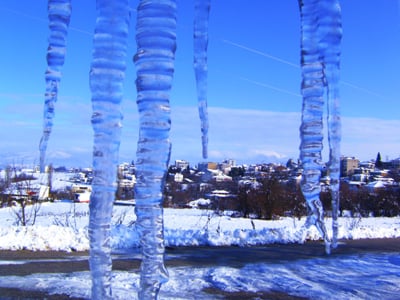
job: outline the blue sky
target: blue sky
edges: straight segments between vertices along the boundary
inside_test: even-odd
[[[301,109],[300,82],[299,14],[297,0],[258,0],[250,2],[235,0],[212,1],[210,18],[209,65],[209,111],[210,117],[209,160],[235,159],[241,162],[265,162],[298,157],[300,114]],[[376,157],[378,150],[386,160],[400,157],[400,111],[397,103],[400,92],[400,3],[396,0],[343,0],[342,4],[343,30],[341,73],[342,151],[343,155],[352,155],[364,160]],[[48,31],[47,18],[47,0],[1,0],[0,5],[0,31],[2,40],[0,54],[0,109],[1,113],[0,154],[3,158],[16,163],[38,163],[38,146],[42,131],[42,115],[45,85],[44,80]],[[48,159],[58,164],[85,166],[91,163],[92,131],[90,122],[91,108],[88,75],[91,61],[92,35],[96,16],[94,0],[79,1],[72,0],[72,15],[67,44],[67,54],[60,87],[53,130],[48,147]],[[193,0],[178,0],[178,35],[174,83],[171,95],[172,119],[172,159],[186,159],[194,163],[201,161],[200,123],[197,116],[195,83],[192,65],[192,44]],[[138,128],[136,102],[135,69],[131,59],[136,49],[134,34],[137,1],[130,1],[133,9],[128,55],[128,65],[123,106],[124,122],[120,156],[122,161],[129,161],[135,158]]]

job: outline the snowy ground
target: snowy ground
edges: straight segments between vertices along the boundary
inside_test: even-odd
[[[294,296],[303,296],[314,299],[396,299],[400,291],[400,253],[374,253],[360,256],[356,254],[338,257],[323,257],[303,260],[299,259],[287,264],[249,264],[240,268],[226,266],[222,267],[177,267],[169,269],[170,281],[162,287],[160,299],[213,299],[203,289],[213,287],[229,292],[246,291],[254,292],[263,291],[281,291]],[[296,231],[304,224],[304,219],[300,220],[289,218],[273,221],[252,220],[219,215],[211,211],[192,209],[177,210],[165,209],[165,239],[168,246],[206,245],[210,246],[233,245],[245,246],[278,243],[289,243],[296,242]],[[66,251],[87,250],[89,246],[87,231],[88,215],[88,205],[63,202],[41,204],[35,226],[24,227],[16,226],[15,210],[8,208],[0,209],[0,249],[17,250],[23,249],[36,250],[61,250]],[[29,276],[0,277],[0,286],[22,288],[47,291],[51,293],[64,293],[77,297],[89,298],[90,289],[90,277],[88,271],[70,274],[37,274]],[[400,217],[395,218],[366,218],[360,219],[340,218],[339,238],[343,239],[400,238]],[[138,244],[138,237],[134,226],[135,218],[133,207],[119,206],[114,208],[112,245],[116,251],[122,251]],[[115,299],[131,299],[136,293],[140,274],[114,271],[113,288]],[[316,230],[312,229],[307,238],[313,240],[319,238]]]
[[[273,221],[257,220],[252,220],[244,218],[234,218],[227,215],[220,215],[208,210],[188,209],[165,209],[165,238],[167,246],[196,246],[200,245],[217,246],[245,246],[275,243],[288,243],[297,242],[296,233],[304,223],[305,219],[285,218]],[[57,203],[43,203],[38,213],[35,225],[26,227],[16,226],[16,215],[19,211],[15,208],[0,208],[0,250],[19,250],[23,249],[44,251],[48,250],[81,251],[89,249],[87,230],[89,212],[87,203],[55,202]],[[395,238],[400,237],[400,217],[395,218],[339,218],[339,239],[388,238]],[[115,206],[113,214],[112,244],[114,249],[125,249],[138,245],[138,236],[134,224],[136,219],[133,206]],[[306,239],[313,240],[320,239],[316,228],[311,228]],[[326,219],[329,230],[330,219]]]

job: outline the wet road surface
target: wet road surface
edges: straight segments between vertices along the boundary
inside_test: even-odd
[[[250,263],[283,263],[300,259],[314,258],[322,256],[336,258],[343,255],[379,252],[400,252],[400,239],[369,239],[367,240],[351,240],[341,241],[338,248],[333,250],[331,256],[326,256],[323,242],[308,242],[304,244],[277,244],[255,247],[185,247],[167,248],[166,255],[166,267],[182,266],[195,267],[219,266],[242,267]],[[68,253],[64,252],[0,251],[0,276],[24,276],[39,273],[69,273],[89,270],[88,257],[88,252],[74,252]],[[113,270],[139,272],[140,258],[139,251],[135,250],[130,253],[125,252],[113,253]],[[66,295],[48,295],[44,293],[33,291],[23,291],[16,289],[0,288],[0,299],[77,299],[70,298]],[[302,299],[280,293],[275,294],[239,293],[232,294],[217,290],[210,290],[209,293],[225,297],[227,299]]]

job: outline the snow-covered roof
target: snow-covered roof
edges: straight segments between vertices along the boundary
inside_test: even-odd
[[[385,188],[385,186],[384,182],[380,181],[375,181],[368,183],[366,186],[369,188],[377,189],[380,188]]]

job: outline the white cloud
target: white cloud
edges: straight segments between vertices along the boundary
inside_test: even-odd
[[[300,140],[299,129],[301,118],[300,112],[278,112],[221,108],[210,107],[209,112],[210,123],[209,136],[209,153],[210,159],[218,160],[227,158],[242,159],[250,162],[262,160],[284,160],[298,157]],[[374,158],[379,150],[385,159],[386,155],[392,159],[400,156],[400,120],[386,120],[375,118],[356,118],[342,117],[342,141],[341,148],[344,155],[356,156],[364,160]],[[200,132],[200,127],[197,114],[197,110],[194,106],[184,108],[175,108],[173,116],[173,155],[185,159],[194,157],[201,161]],[[327,161],[329,144],[325,135],[323,159]]]
[[[288,157],[297,154],[299,139],[298,129],[299,125],[299,113],[283,113],[264,111],[231,109],[210,107],[209,112],[210,125],[209,134],[209,160],[217,160],[231,158],[242,160],[260,159],[264,160]],[[180,154],[185,160],[189,156],[193,157],[193,151],[196,151],[198,160],[202,160],[200,156],[201,152],[200,129],[200,123],[198,119],[196,108],[186,107],[174,109],[172,124],[173,156]]]
[[[355,156],[365,160],[375,158],[377,153],[380,152],[385,160],[387,156],[390,160],[400,156],[400,120],[385,120],[374,118],[342,118],[342,152],[344,155]]]
[[[251,154],[259,156],[271,157],[275,157],[277,159],[281,159],[286,158],[286,155],[284,155],[274,151],[259,149],[255,149],[250,151]]]
[[[209,136],[209,161],[219,161],[229,158],[248,163],[264,161],[285,161],[289,158],[296,159],[299,155],[300,136],[299,138],[300,112],[278,112],[210,107],[209,112],[210,123]],[[89,165],[91,161],[93,134],[90,119],[91,110],[90,103],[75,103],[61,100],[57,105],[54,127],[49,143],[48,158],[56,159],[59,164],[64,160],[66,165],[73,165],[79,162],[80,166]],[[376,157],[376,152],[381,152],[383,158],[389,157],[391,159],[399,157],[400,151],[400,120],[385,120],[374,118],[354,118],[342,117],[342,141],[341,148],[344,155],[356,156],[364,160]],[[186,159],[193,163],[202,161],[200,122],[198,116],[197,107],[172,107],[172,126],[171,133],[172,151],[171,160],[180,159]],[[30,122],[18,115],[14,119],[10,117],[7,123],[2,122],[5,129],[0,134],[2,141],[0,148],[0,154],[7,154],[10,159],[24,156],[25,163],[28,157],[33,161],[38,161],[38,146],[41,133],[41,125],[31,126],[40,121],[41,113],[34,121]],[[124,121],[123,126],[120,156],[121,160],[128,161],[135,159],[138,134],[138,117],[135,101],[125,100],[123,106]],[[326,161],[328,146],[325,142],[324,158]],[[38,113],[36,108],[33,113]]]

